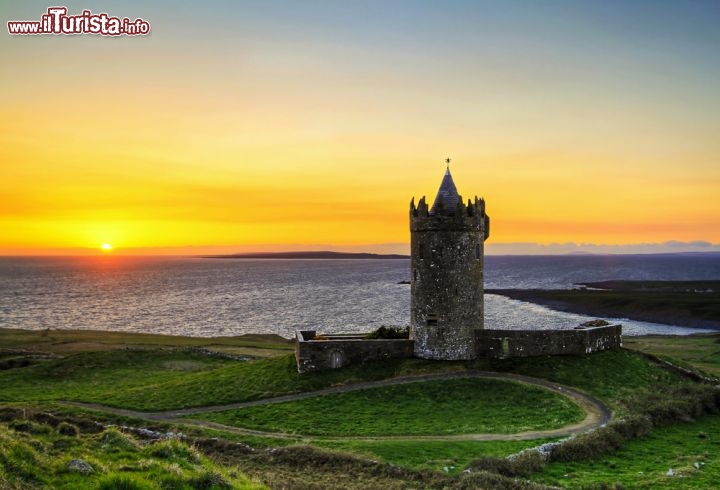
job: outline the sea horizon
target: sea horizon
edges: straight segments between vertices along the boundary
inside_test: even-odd
[[[11,257],[0,257],[0,327],[37,329],[54,328],[128,331],[206,337],[273,333],[290,339],[298,329],[313,329],[327,333],[366,332],[383,325],[404,326],[409,323],[410,286],[402,283],[410,280],[410,263],[408,258],[378,259],[266,259],[218,260],[195,256]],[[609,280],[710,280],[720,278],[720,255],[676,254],[504,256],[486,256],[486,289],[572,289],[576,283]],[[571,328],[596,317],[559,312],[538,305],[486,294],[485,328],[524,329]],[[625,334],[664,333],[686,334],[705,330],[619,319],[610,319],[624,324]]]

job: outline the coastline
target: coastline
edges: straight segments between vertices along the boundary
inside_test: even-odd
[[[538,304],[557,311],[607,318],[625,318],[636,321],[641,321],[692,328],[706,328],[720,330],[720,293],[715,292],[703,294],[675,291],[662,293],[636,290],[591,290],[587,289],[571,290],[520,289],[486,289],[484,293],[500,295],[516,300]]]

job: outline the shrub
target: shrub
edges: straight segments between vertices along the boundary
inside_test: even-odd
[[[193,478],[188,482],[192,488],[198,490],[221,489],[232,489],[232,485],[225,480],[222,475],[214,472],[207,471]]]
[[[24,412],[21,408],[7,407],[0,407],[0,421],[4,422],[8,422],[12,420],[17,419],[24,418]]]
[[[632,415],[622,419],[617,420],[611,423],[614,430],[626,440],[643,437],[649,433],[652,429],[653,425],[649,417],[641,415]]]
[[[474,461],[469,465],[473,470],[477,470],[500,474],[504,476],[513,477],[519,476],[526,477],[535,472],[541,471],[545,465],[543,456],[537,451],[529,450],[517,454],[509,458],[484,457]]]
[[[97,487],[97,490],[150,490],[156,488],[146,481],[137,478],[133,476],[120,474],[111,474],[101,479]]]
[[[197,463],[201,460],[198,451],[194,448],[186,444],[176,440],[166,440],[164,441],[156,442],[147,448],[148,453],[152,456],[163,459],[174,459],[178,458],[186,460],[193,463]]]
[[[537,483],[521,479],[511,478],[495,473],[484,471],[463,474],[452,488],[458,490],[474,490],[479,488],[490,489],[517,490],[546,490],[550,487]]]
[[[76,437],[78,436],[80,431],[76,425],[71,424],[67,422],[62,422],[57,426],[57,430],[59,434],[67,436]]]
[[[40,423],[49,425],[53,427],[57,427],[60,422],[58,418],[51,414],[46,412],[41,412],[39,413],[35,413],[31,414],[29,418],[35,421]]]
[[[130,451],[138,449],[138,443],[130,436],[125,434],[114,428],[108,428],[100,435],[99,440],[102,449],[111,452]]]
[[[382,326],[366,335],[365,339],[409,339],[409,327],[392,327]]]
[[[611,424],[567,440],[563,443],[556,446],[551,450],[550,457],[551,461],[570,461],[585,460],[595,458],[607,452],[620,448],[627,439],[619,432],[615,428],[613,422]]]
[[[720,390],[712,386],[683,384],[683,385],[664,389],[650,393],[642,393],[632,398],[625,403],[631,412],[648,417],[654,425],[667,425],[678,422],[686,422],[709,413],[717,413],[720,406]]]
[[[13,358],[4,359],[0,360],[0,370],[7,370],[17,368],[26,367],[32,364],[32,362],[30,359],[23,357],[17,357]]]
[[[37,423],[32,421],[27,420],[13,420],[7,425],[12,429],[18,432],[23,432],[33,434],[49,434],[52,430],[49,426]]]

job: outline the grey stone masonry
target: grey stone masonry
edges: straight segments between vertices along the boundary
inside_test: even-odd
[[[614,348],[622,347],[622,325],[609,325],[598,327],[578,328],[566,330],[479,330],[475,332],[475,344],[477,357],[493,358],[531,357],[549,355],[583,355]]]
[[[298,372],[302,373],[342,368],[343,367],[394,358],[413,358],[413,341],[405,339],[365,339],[363,335],[326,335],[318,336],[314,330],[296,331],[296,339],[295,354]]]
[[[411,251],[411,311],[410,336],[415,342],[414,351],[416,357],[443,360],[462,360],[475,358],[474,331],[483,328],[484,309],[483,304],[484,242],[489,234],[489,219],[485,212],[485,203],[483,199],[468,200],[466,205],[458,194],[448,169],[432,207],[429,211],[424,197],[415,205],[414,198],[410,206]],[[454,203],[453,207],[446,206],[446,201]]]

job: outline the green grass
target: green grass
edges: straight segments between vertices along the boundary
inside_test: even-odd
[[[629,442],[622,448],[591,461],[567,463],[559,462],[548,465],[545,471],[533,479],[549,484],[573,488],[598,484],[620,483],[626,488],[671,489],[683,488],[692,489],[709,489],[716,488],[720,479],[720,415],[705,417],[695,422],[675,425],[654,429],[650,435]],[[676,475],[671,477],[666,474],[671,467]]]
[[[359,440],[337,441],[318,440],[312,441],[313,445],[330,449],[346,451],[362,455],[371,459],[383,461],[394,465],[417,469],[426,470],[444,471],[450,474],[456,474],[462,471],[472,460],[482,456],[490,456],[503,457],[556,439],[536,439],[521,441],[415,441],[410,440],[368,441]]]
[[[246,401],[298,392],[311,391],[334,385],[382,379],[402,374],[461,369],[463,365],[456,363],[436,363],[413,359],[389,361],[368,366],[357,366],[335,371],[298,375],[293,355],[251,361],[237,361],[205,356],[187,350],[159,349],[137,349],[88,352],[84,352],[22,368],[0,371],[0,402],[71,400],[91,402],[132,409],[154,411]]]
[[[80,400],[143,410],[160,410],[254,400],[288,393],[312,391],[332,386],[415,374],[466,370],[468,364],[410,360],[397,360],[323,373],[297,375],[292,355],[242,362],[200,355],[184,348],[198,345],[229,352],[246,349],[269,353],[287,353],[290,346],[273,339],[198,339],[120,334],[89,333],[0,331],[2,349],[27,349],[61,354],[63,359],[37,360],[23,367],[24,354],[0,350],[0,360],[12,360],[0,367],[0,403],[60,412],[61,400]],[[167,461],[147,453],[142,444],[105,454],[96,439],[84,434],[74,439],[52,431],[29,434],[13,431],[0,423],[0,451],[13,448],[0,465],[0,488],[26,488],[29,484],[53,488],[133,486],[138,489],[171,476],[175,463],[182,468],[186,484],[194,478],[197,487],[212,471],[234,479],[228,467],[211,469],[203,465],[184,470],[184,459]],[[632,412],[632,404],[627,402],[638,394],[677,393],[690,382],[653,364],[633,351],[617,350],[588,356],[476,361],[475,368],[530,375],[575,387],[601,398],[621,415]],[[240,465],[244,472],[280,486],[287,481],[296,486],[326,488],[339,480],[358,487],[375,479],[378,488],[421,487],[422,476],[410,473],[389,477],[385,466],[368,466],[359,460],[341,469],[326,464],[326,455],[312,453],[317,465],[308,470],[300,460],[290,464],[266,447],[284,445],[290,442],[177,426],[174,430],[249,442],[257,448],[252,459],[233,459],[231,466]],[[470,461],[482,456],[504,456],[541,441],[479,442],[471,441],[359,440],[321,440],[321,436],[311,436],[306,443],[349,452],[417,471],[440,470],[444,478],[451,476]],[[720,366],[716,337],[684,338],[626,339],[627,344],[710,371]],[[593,463],[564,463],[563,471],[553,462],[550,472],[536,477],[562,480],[565,470],[577,475],[566,484],[573,487],[602,481],[621,481],[627,488],[634,485],[632,470],[649,457],[639,445],[637,455],[631,451],[613,457],[631,469],[617,472],[618,480],[611,479],[618,462],[601,456]],[[627,448],[648,439],[647,454],[661,444],[677,451],[677,459],[702,454],[694,445],[697,433],[718,434],[718,425],[696,426],[691,425],[656,427],[646,438],[629,442]],[[98,462],[102,472],[90,479],[63,471],[64,457],[78,453]],[[342,423],[350,431],[353,424],[365,425],[364,415],[357,408],[362,399],[349,400]],[[100,413],[67,407],[61,409],[90,421],[100,419]],[[496,417],[515,403],[475,411]],[[658,468],[667,463],[683,468],[671,456],[658,451]],[[711,472],[706,481],[693,474],[689,479],[700,489],[719,475]],[[404,406],[399,398],[393,411],[404,416],[415,400]],[[720,462],[708,456],[700,472],[711,471]],[[432,402],[414,416],[441,411]],[[445,407],[446,419],[454,419],[461,409]],[[667,403],[667,420],[672,420],[679,407]],[[330,414],[330,408],[299,406],[303,409]],[[671,439],[671,432],[680,426],[690,428]],[[148,469],[142,467],[144,459],[155,463]],[[332,409],[337,408],[338,397],[332,396]],[[304,451],[289,448],[286,456]],[[224,452],[216,451],[212,458],[223,458]],[[387,400],[366,401],[374,406]],[[685,478],[670,481],[685,484]],[[135,419],[130,425],[145,424]],[[123,349],[123,340],[132,350]],[[496,392],[497,387],[483,391]]]
[[[720,334],[697,334],[688,336],[676,337],[657,336],[627,337],[623,340],[626,347],[673,360],[676,364],[690,366],[716,377],[720,377]]]
[[[578,388],[599,398],[615,410],[624,411],[622,401],[641,391],[653,391],[657,385],[667,386],[683,382],[683,378],[648,362],[648,360],[629,350],[617,349],[598,353],[588,356],[563,356],[509,359],[505,360],[478,360],[476,364],[478,368],[496,371],[515,373],[542,378]]]
[[[0,347],[12,349],[23,349],[68,354],[80,352],[116,349],[124,349],[130,347],[142,348],[183,347],[203,347],[215,350],[235,353],[239,351],[262,357],[266,355],[276,355],[286,353],[294,349],[291,340],[270,334],[254,334],[231,337],[220,337],[210,338],[175,336],[126,332],[54,329],[34,330],[0,328]]]
[[[143,350],[122,350],[91,352],[84,352],[59,359],[42,362],[25,368],[0,371],[0,401],[36,401],[61,399],[104,402],[115,395],[141,387],[150,387],[197,375],[203,372],[207,373],[232,364],[230,361],[196,354],[186,350]]]
[[[237,361],[205,356],[182,349],[137,349],[88,352],[83,352],[58,359],[43,361],[31,366],[0,371],[0,402],[27,402],[69,400],[100,403],[118,407],[149,411],[154,411],[255,400],[291,393],[312,391],[335,385],[377,380],[418,373],[465,370],[465,364],[427,361],[417,359],[395,360],[319,373],[297,374],[293,356],[289,355],[252,361]],[[547,379],[579,388],[597,396],[616,408],[620,408],[618,400],[640,390],[678,382],[679,377],[655,366],[631,351],[615,350],[588,356],[576,356],[477,361],[477,368],[518,373]]]
[[[568,398],[545,389],[514,382],[500,380],[467,378],[406,384],[317,397],[304,400],[199,415],[194,417],[224,424],[274,432],[284,432],[317,436],[370,436],[446,435],[484,433],[505,434],[560,427],[583,420],[585,412]]]
[[[83,352],[21,368],[0,371],[0,402],[16,402],[70,400],[100,403],[118,407],[154,411],[255,400],[291,393],[318,390],[329,386],[390,378],[396,376],[431,372],[454,371],[467,369],[463,363],[425,361],[417,359],[395,360],[325,372],[300,375],[296,372],[294,357],[290,355],[244,362],[205,356],[182,349],[137,349]],[[679,377],[652,365],[638,355],[628,351],[618,350],[599,353],[591,356],[577,356],[477,361],[477,368],[518,373],[547,379],[583,389],[617,407],[617,400],[639,389],[652,389],[653,385],[677,382]]]
[[[133,437],[110,428],[99,434],[70,436],[61,435],[51,426],[37,423],[16,420],[9,424],[0,423],[0,488],[9,489],[53,488],[60,489],[146,489],[168,488],[179,489],[212,488],[260,489],[265,486],[253,482],[237,471],[217,465],[191,446],[179,441],[166,441],[150,443],[142,443]],[[86,471],[73,471],[72,460],[80,460],[88,466],[82,466]]]

